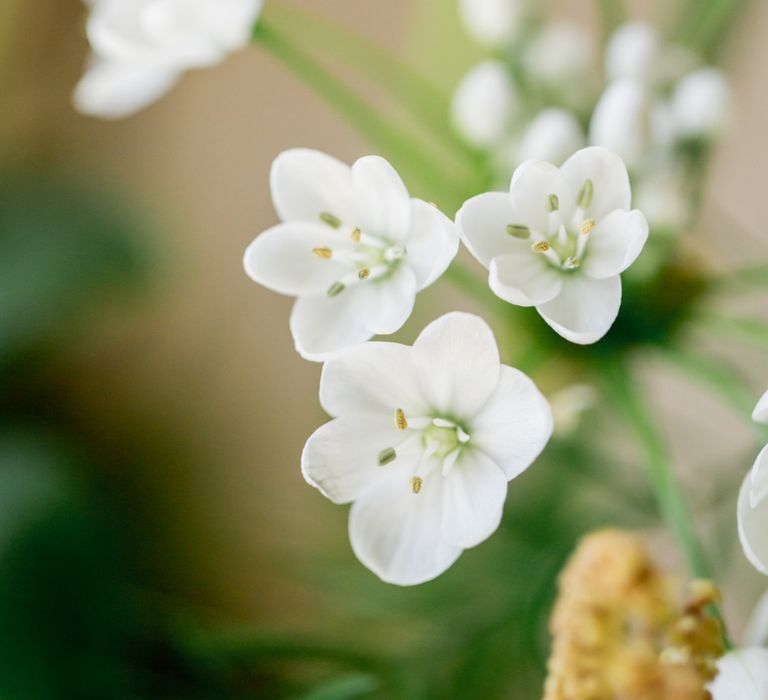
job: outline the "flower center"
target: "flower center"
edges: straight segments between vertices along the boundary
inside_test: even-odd
[[[348,238],[355,245],[351,248],[346,244],[339,248],[319,247],[313,248],[312,252],[316,257],[326,260],[334,260],[342,264],[350,270],[329,287],[326,293],[331,297],[335,297],[354,284],[381,279],[393,273],[407,253],[406,248],[383,237],[364,233],[360,227],[355,226],[348,233]],[[321,212],[319,216],[320,220],[343,235],[344,224],[339,218],[329,212]]]
[[[394,415],[396,428],[408,434],[399,445],[384,448],[379,452],[378,462],[381,467],[394,462],[407,448],[414,448],[420,452],[416,467],[410,479],[411,490],[415,495],[421,491],[425,477],[439,467],[443,476],[447,475],[455,465],[464,448],[471,440],[466,428],[453,419],[429,416],[413,418],[407,418],[403,409],[397,408]]]

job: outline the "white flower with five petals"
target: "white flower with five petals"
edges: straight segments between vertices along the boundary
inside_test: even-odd
[[[737,510],[739,535],[744,552],[752,565],[762,573],[768,575],[768,444],[756,458],[752,468],[744,480],[740,491]],[[752,416],[755,421],[768,424],[768,392],[766,392],[756,406]]]
[[[221,61],[230,53],[246,45],[262,7],[262,0],[94,0],[87,22],[87,35],[93,51],[87,70],[76,87],[73,99],[76,108],[83,113],[104,118],[119,118],[135,113],[160,97],[171,88],[186,70],[211,66]]]
[[[463,240],[471,252],[489,271],[489,284],[496,295],[508,302],[523,306],[534,306],[547,323],[559,334],[574,343],[587,344],[597,341],[608,331],[617,316],[621,300],[620,273],[634,262],[647,240],[648,226],[644,215],[636,210],[630,211],[631,191],[626,167],[618,156],[602,148],[593,147],[579,150],[559,168],[542,161],[527,161],[514,172],[509,193],[492,192],[479,195],[466,202],[457,215],[457,222]]]
[[[324,365],[320,387],[320,403],[334,419],[321,427],[308,439],[302,455],[302,470],[307,481],[336,503],[353,503],[348,524],[352,547],[359,560],[386,582],[410,586],[430,580],[448,569],[464,549],[477,545],[491,535],[499,525],[509,480],[515,478],[534,461],[551,436],[552,418],[548,404],[527,375],[501,364],[493,334],[482,318],[454,311],[427,325],[412,347],[392,343],[370,342],[337,355]]]
[[[278,156],[271,169],[271,193],[276,210],[283,222],[258,236],[246,250],[243,264],[250,278],[274,291],[297,298],[289,322],[297,351],[307,360],[322,361],[341,349],[367,341],[371,336],[397,332],[411,314],[417,292],[439,279],[457,253],[459,240],[454,223],[432,205],[410,197],[400,177],[387,161],[374,155],[361,158],[351,167],[324,153],[307,149],[292,149]]]

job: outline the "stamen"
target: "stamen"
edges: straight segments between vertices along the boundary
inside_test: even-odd
[[[359,227],[355,227],[350,234],[350,237],[353,242],[358,243],[360,242],[362,233],[360,228]]]
[[[346,286],[340,282],[336,282],[330,286],[326,293],[330,297],[334,297],[339,295],[345,290]]]
[[[572,256],[568,258],[563,262],[563,267],[566,269],[576,269],[580,267],[580,259],[574,256]]]
[[[404,247],[396,244],[389,247],[385,250],[384,255],[385,260],[389,263],[402,259],[406,252]]]
[[[444,428],[454,428],[455,424],[450,420],[438,417],[433,419],[433,425],[437,427]]]
[[[585,235],[589,234],[595,227],[595,220],[590,218],[591,219],[585,219],[581,224],[579,228],[580,232]]]
[[[561,222],[558,232],[558,242],[560,246],[565,247],[568,242],[568,233],[564,225]]]
[[[556,194],[552,193],[552,194],[548,195],[546,202],[546,207],[548,212],[554,212],[559,210],[559,199]]]
[[[324,259],[331,259],[333,254],[332,250],[327,247],[316,247],[312,249],[312,254],[319,258]]]
[[[543,240],[535,243],[531,246],[531,250],[536,253],[543,254],[548,252],[551,248],[549,242]]]
[[[396,427],[400,430],[406,430],[408,427],[408,423],[404,412],[402,408],[397,408],[395,412],[395,423]]]
[[[361,268],[358,272],[358,277],[360,280],[364,280],[368,278],[370,275],[370,270],[371,269],[363,267],[365,268]]]
[[[460,453],[460,449],[455,449],[446,456],[443,461],[441,472],[444,477],[449,473],[456,463],[458,459]]]
[[[516,238],[522,239],[526,239],[530,238],[530,231],[529,227],[521,224],[508,224],[506,228],[506,233]]]
[[[322,212],[318,215],[320,220],[333,228],[338,229],[342,223],[340,219],[332,214],[327,212]]]
[[[422,488],[423,482],[422,478],[418,476],[414,476],[411,480],[411,489],[414,494],[418,494]]]
[[[586,179],[579,195],[577,202],[578,206],[585,209],[590,206],[593,198],[594,188],[592,179]]]
[[[389,447],[381,451],[378,456],[378,464],[381,466],[388,464],[396,459],[397,454],[395,448]]]
[[[456,430],[458,439],[461,444],[465,444],[469,442],[470,438],[469,434],[464,431],[461,426],[457,426]]]

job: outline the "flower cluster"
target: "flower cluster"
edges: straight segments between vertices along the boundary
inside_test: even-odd
[[[231,53],[246,45],[261,9],[262,0],[93,0],[86,26],[92,52],[86,72],[75,89],[73,100],[77,109],[85,114],[105,118],[121,118],[137,112],[166,93],[187,70],[215,65]]]

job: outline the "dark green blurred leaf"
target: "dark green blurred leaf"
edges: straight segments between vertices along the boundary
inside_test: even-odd
[[[376,677],[365,674],[351,674],[346,676],[329,681],[319,686],[302,696],[302,700],[354,700],[367,697],[379,688],[379,682]]]

